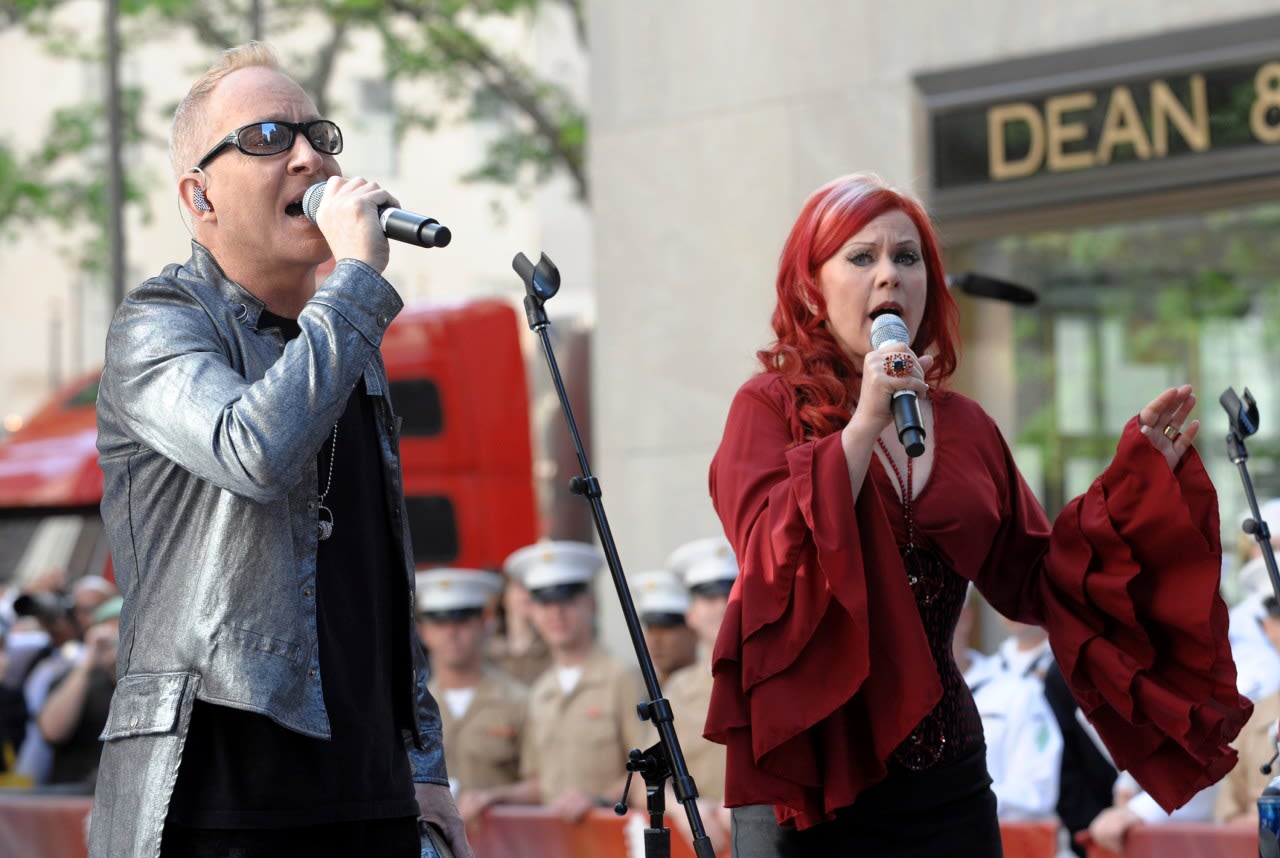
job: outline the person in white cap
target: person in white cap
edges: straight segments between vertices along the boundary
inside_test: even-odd
[[[664,565],[681,580],[690,595],[685,619],[698,637],[700,657],[691,665],[675,673],[663,688],[674,712],[680,744],[699,794],[700,816],[715,848],[719,850],[730,832],[730,814],[724,806],[725,748],[709,741],[702,734],[712,688],[711,655],[725,610],[729,594],[738,575],[738,567],[731,546],[723,536],[698,539],[680,546],[669,556]],[[675,814],[677,826],[683,831],[687,825],[687,816]]]
[[[521,757],[521,783],[479,791],[478,800],[484,807],[497,803],[544,804],[568,821],[578,821],[593,807],[610,807],[622,796],[628,752],[633,748],[647,748],[656,742],[656,730],[637,716],[636,705],[647,697],[639,671],[615,660],[597,643],[594,622],[596,604],[589,583],[605,561],[600,551],[590,544],[572,541],[545,541],[519,549],[507,558],[503,571],[521,580],[532,596],[533,622],[551,651],[553,664],[531,688],[529,717]],[[644,790],[634,790],[631,799],[643,804]]]
[[[1262,622],[1267,613],[1263,605],[1265,597],[1276,595],[1269,577],[1261,543],[1251,536],[1242,538],[1244,563],[1236,575],[1246,594],[1229,612],[1229,637],[1232,655],[1237,667],[1237,687],[1241,694],[1256,701],[1280,690],[1280,655],[1264,633]],[[1259,511],[1270,532],[1273,552],[1280,543],[1280,499],[1272,498],[1261,503]]]
[[[491,638],[487,658],[510,676],[529,686],[551,665],[550,654],[545,642],[538,634],[532,623],[529,593],[520,581],[512,576],[505,576],[497,627]]]
[[[417,573],[418,626],[429,655],[432,673],[427,689],[441,705],[446,764],[464,821],[468,820],[476,791],[519,781],[519,754],[527,718],[528,688],[484,661],[485,645],[494,601],[502,590],[502,576],[493,572],[468,569],[444,568]]]
[[[968,684],[983,725],[986,748],[986,760],[997,802],[997,817],[1004,820],[1052,819],[1058,800],[1063,748],[1062,731],[1045,694],[1044,677],[1053,659],[1045,631],[1037,625],[1021,623],[1000,616],[1000,622],[1008,633],[987,666]]]
[[[660,683],[665,684],[675,671],[693,664],[696,658],[698,641],[696,634],[685,621],[690,602],[688,593],[677,576],[668,570],[658,569],[639,573],[631,577],[630,588],[643,630],[644,639]]]

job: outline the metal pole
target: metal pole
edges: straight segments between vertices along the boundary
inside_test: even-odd
[[[122,302],[124,294],[125,263],[124,200],[122,105],[119,80],[119,57],[120,51],[118,25],[119,0],[106,0],[105,36],[106,48],[106,88],[105,99],[108,136],[107,159],[106,217],[110,265],[109,272],[113,308]]]

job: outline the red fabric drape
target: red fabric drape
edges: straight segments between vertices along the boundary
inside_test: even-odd
[[[874,461],[855,501],[838,434],[796,445],[791,391],[777,375],[752,378],[736,395],[710,474],[711,494],[742,571],[730,600],[713,659],[714,686],[705,735],[727,745],[727,804],[775,804],[780,819],[804,827],[823,821],[885,775],[885,759],[939,700],[942,690],[899,554],[900,509],[886,474]],[[994,424],[977,404],[959,394],[934,394],[934,465],[915,501],[916,530],[1007,617],[1046,625],[1065,676],[1114,755],[1169,810],[1229,770],[1235,758],[1228,745],[1252,707],[1235,692],[1235,672],[1226,640],[1226,608],[1218,594],[1220,558],[1216,496],[1197,456],[1189,452],[1175,474],[1131,421],[1108,470],[1050,526]]]

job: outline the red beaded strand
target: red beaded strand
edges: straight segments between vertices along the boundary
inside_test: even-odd
[[[877,442],[884,454],[897,481],[902,494],[902,501],[907,534],[907,548],[914,548],[914,525],[912,511],[913,474],[911,457],[907,457],[907,476],[904,482],[898,467],[888,448],[881,438],[877,437]]]

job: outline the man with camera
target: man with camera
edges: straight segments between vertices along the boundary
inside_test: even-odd
[[[27,727],[15,767],[17,773],[39,786],[48,783],[52,771],[53,751],[36,724],[36,717],[43,707],[51,688],[63,678],[78,658],[83,634],[94,611],[117,593],[113,584],[98,576],[85,576],[76,580],[67,593],[61,590],[29,589],[15,599],[13,607],[17,617],[30,617],[37,622],[47,639],[26,668],[22,688],[28,714]]]

